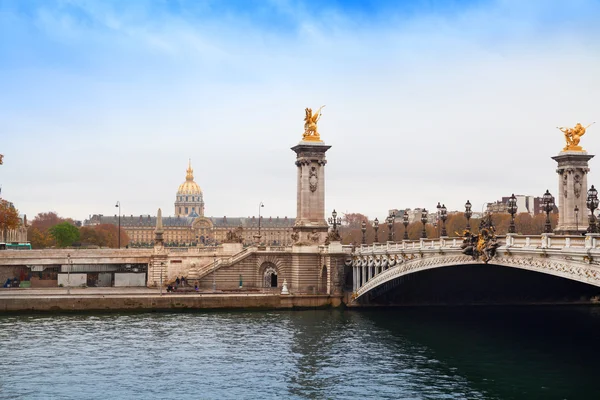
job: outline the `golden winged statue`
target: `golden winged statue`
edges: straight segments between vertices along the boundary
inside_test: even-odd
[[[575,127],[571,128],[561,127],[556,127],[563,132],[566,140],[566,145],[563,151],[583,151],[583,148],[579,144],[581,137],[586,133],[586,129],[595,123],[594,122],[584,127],[580,124],[582,123],[577,123]]]
[[[0,154],[0,165],[4,164],[3,163],[3,156],[4,155]]]
[[[312,108],[305,108],[305,119],[303,139],[305,141],[321,141],[317,126],[317,122],[318,122],[321,116],[321,110],[326,106],[322,105],[313,115]]]

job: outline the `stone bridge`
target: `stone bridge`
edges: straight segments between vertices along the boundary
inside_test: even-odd
[[[403,276],[430,269],[473,264],[485,264],[481,261],[463,254],[461,248],[462,240],[458,238],[442,238],[438,239],[422,239],[418,241],[406,241],[399,243],[389,242],[384,244],[364,245],[356,248],[352,254],[345,262],[347,266],[352,268],[353,295],[354,301],[359,301],[372,291],[384,289],[387,284]],[[600,287],[600,243],[597,235],[589,234],[585,236],[560,236],[548,234],[537,236],[510,235],[497,237],[502,244],[497,250],[495,257],[489,261],[490,265],[527,270],[555,276]]]

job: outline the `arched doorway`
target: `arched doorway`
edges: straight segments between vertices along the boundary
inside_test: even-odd
[[[328,290],[327,289],[327,267],[324,265],[321,271],[321,273],[319,281],[319,292],[323,294],[327,294]]]
[[[263,274],[263,287],[268,288],[277,288],[278,286],[278,274],[276,268],[272,263],[268,263],[268,264],[265,268]]]

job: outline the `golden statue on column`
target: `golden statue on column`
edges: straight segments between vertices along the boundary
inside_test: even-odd
[[[318,131],[317,124],[321,116],[321,110],[326,106],[322,105],[313,115],[312,108],[305,108],[305,120],[304,128],[303,141],[310,141],[321,142],[320,135]]]
[[[595,123],[594,122],[585,127],[582,126],[581,123],[577,123],[575,127],[571,128],[561,127],[556,127],[563,132],[566,140],[566,145],[563,151],[584,151],[582,147],[579,144],[581,137],[586,133],[586,129]]]

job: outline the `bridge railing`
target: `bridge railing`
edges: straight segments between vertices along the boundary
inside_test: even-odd
[[[545,234],[541,235],[510,235],[498,236],[497,239],[501,246],[508,248],[532,248],[555,249],[564,249],[579,248],[583,249],[600,248],[600,237],[592,236],[557,235],[551,234]],[[389,242],[358,246],[354,249],[354,253],[392,252],[430,249],[459,249],[463,243],[463,239],[459,237],[447,237],[443,238],[412,240],[397,242]]]

